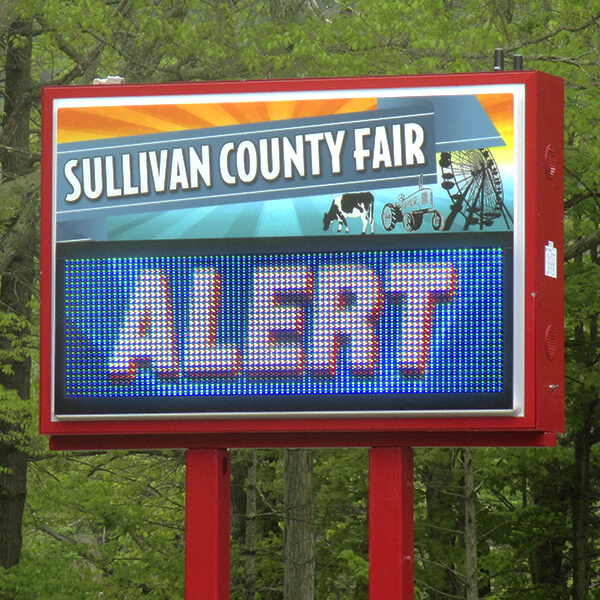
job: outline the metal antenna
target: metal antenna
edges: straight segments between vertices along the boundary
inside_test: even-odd
[[[519,71],[523,70],[523,55],[519,54],[515,54],[513,58],[513,68],[515,71]]]
[[[494,71],[503,71],[504,69],[504,50],[501,48],[497,48],[494,53]]]

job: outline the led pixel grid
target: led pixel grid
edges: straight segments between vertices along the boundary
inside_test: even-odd
[[[77,258],[64,261],[64,311],[60,325],[64,330],[64,344],[56,367],[64,372],[64,387],[56,392],[56,414],[78,411],[102,414],[110,412],[207,412],[423,410],[445,408],[503,408],[511,395],[506,383],[510,360],[504,348],[510,326],[506,313],[506,259],[502,247],[297,253]]]

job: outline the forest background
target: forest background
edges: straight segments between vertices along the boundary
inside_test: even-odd
[[[183,599],[184,491],[185,469],[183,452],[49,453],[46,440],[37,434],[40,147],[40,90],[43,85],[90,84],[95,77],[121,75],[129,83],[491,71],[494,48],[524,55],[525,66],[561,76],[566,80],[565,254],[566,292],[567,430],[553,449],[420,449],[415,451],[416,599],[427,600],[454,598],[519,600],[600,599],[600,385],[598,327],[600,308],[600,0],[355,0],[0,0],[0,199],[0,600],[126,599]],[[232,537],[232,599],[366,599],[368,594],[367,529],[367,451],[359,448],[311,451],[238,450],[233,452]],[[306,562],[309,579],[300,584],[290,579],[289,553],[293,522],[301,522],[314,558]]]

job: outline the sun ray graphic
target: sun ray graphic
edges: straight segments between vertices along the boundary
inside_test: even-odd
[[[513,163],[514,141],[515,132],[514,129],[514,98],[512,94],[506,93],[500,94],[482,94],[477,96],[481,105],[498,131],[505,143],[504,147],[494,148],[494,157],[498,163],[509,165]]]
[[[377,109],[377,100],[373,98],[324,98],[314,99],[239,101],[231,100],[226,102],[212,103],[193,102],[174,104],[159,103],[115,106],[109,104],[93,106],[63,107],[58,109],[57,122],[57,143],[76,142],[200,129],[224,126],[277,121],[373,110]]]

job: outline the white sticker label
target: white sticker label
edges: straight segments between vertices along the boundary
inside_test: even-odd
[[[557,250],[554,246],[553,242],[549,241],[545,248],[545,275],[553,278],[557,278]]]

